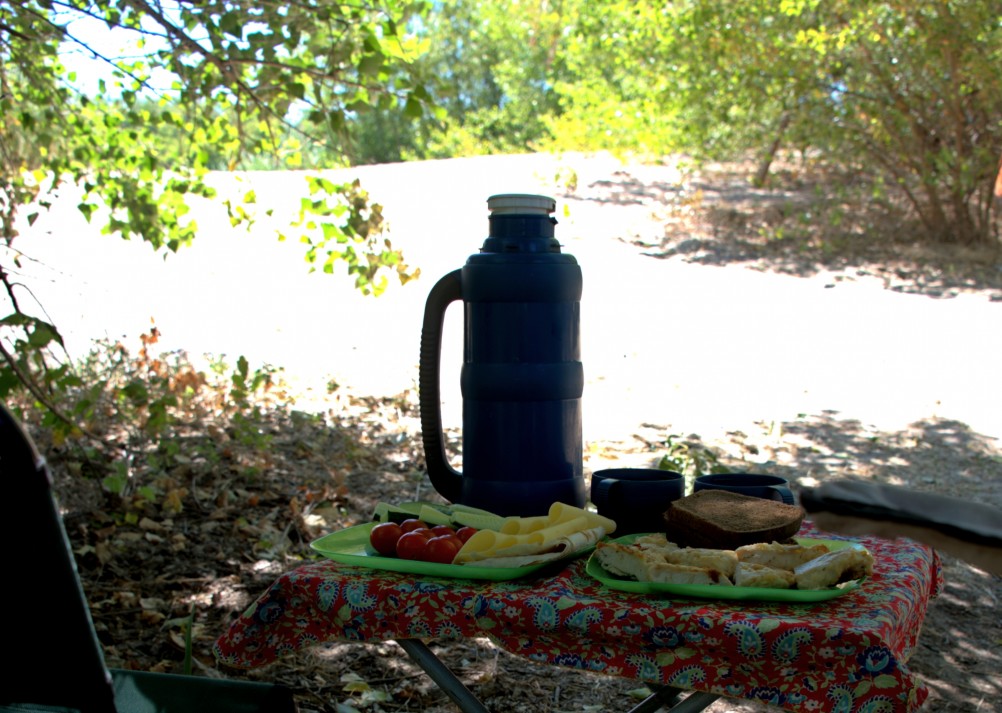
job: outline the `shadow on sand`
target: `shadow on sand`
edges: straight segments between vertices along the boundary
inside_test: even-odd
[[[619,205],[646,206],[664,221],[664,235],[630,239],[645,255],[657,259],[676,259],[708,265],[744,264],[753,269],[803,277],[834,273],[834,281],[874,278],[882,281],[886,289],[941,298],[952,298],[963,291],[987,291],[992,300],[1002,300],[1002,245],[997,244],[978,249],[922,243],[914,239],[921,227],[905,220],[858,215],[816,184],[787,180],[782,188],[753,188],[745,176],[732,173],[699,176],[674,182],[644,177],[641,167],[617,171],[608,179],[595,181],[570,198]]]

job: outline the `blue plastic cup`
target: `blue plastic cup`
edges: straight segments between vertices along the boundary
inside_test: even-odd
[[[742,473],[707,474],[696,478],[694,484],[694,492],[711,489],[722,490],[753,497],[780,501],[792,505],[795,501],[787,480],[781,477],[763,474]]]
[[[614,520],[618,524],[614,536],[638,533],[665,532],[665,523],[663,517],[671,502],[684,496],[685,479],[680,473],[652,468],[617,468],[594,471],[591,480],[591,501],[596,507],[599,514]]]

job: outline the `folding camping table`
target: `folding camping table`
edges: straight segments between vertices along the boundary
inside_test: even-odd
[[[496,582],[433,578],[349,566],[328,560],[313,561],[284,574],[217,640],[214,651],[221,664],[239,668],[263,667],[284,655],[326,642],[395,640],[465,712],[487,710],[423,642],[487,637],[508,652],[544,663],[650,683],[654,696],[633,709],[639,713],[674,704],[676,712],[701,710],[719,696],[763,701],[792,711],[876,710],[909,713],[924,703],[929,691],[908,668],[930,600],[942,588],[940,560],[932,548],[907,540],[858,538],[875,558],[874,572],[858,588],[823,602],[801,603],[651,596],[612,590],[586,573],[586,556],[522,579]],[[801,537],[837,539],[805,521]],[[677,702],[680,692],[693,692]]]

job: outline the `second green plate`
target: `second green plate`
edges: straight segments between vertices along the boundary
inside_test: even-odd
[[[722,600],[733,600],[806,603],[826,601],[846,594],[860,587],[860,581],[855,580],[839,587],[821,590],[797,590],[757,588],[719,585],[669,584],[637,581],[612,575],[602,568],[594,554],[587,561],[586,572],[609,588],[632,593],[651,595],[673,595],[679,597],[708,598]],[[861,545],[848,541],[796,538],[798,543],[808,546],[823,544],[833,551]],[[643,533],[613,539],[616,543],[629,544]]]

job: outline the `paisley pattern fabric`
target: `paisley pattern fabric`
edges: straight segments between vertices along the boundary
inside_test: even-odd
[[[610,590],[586,574],[584,557],[561,568],[516,581],[488,582],[442,579],[414,580],[411,575],[374,571],[323,561],[306,564],[280,577],[215,643],[215,653],[221,664],[242,668],[261,667],[288,653],[330,640],[366,641],[402,638],[447,640],[486,635],[507,651],[539,662],[770,703],[794,711],[842,713],[887,713],[915,711],[929,693],[906,665],[916,645],[928,603],[942,588],[940,561],[932,549],[909,540],[860,539],[875,558],[875,573],[857,590],[825,602],[809,604],[742,602],[650,597]],[[806,537],[839,538],[816,531],[808,521],[799,534]]]

